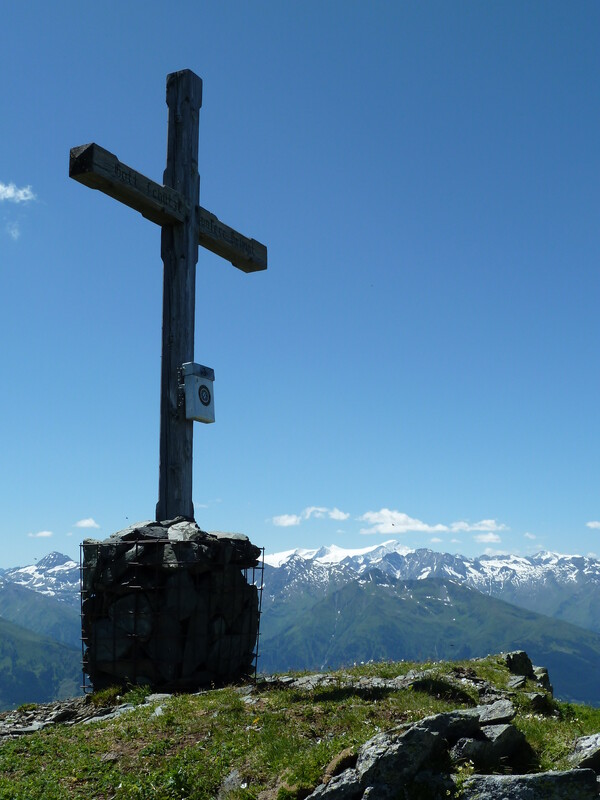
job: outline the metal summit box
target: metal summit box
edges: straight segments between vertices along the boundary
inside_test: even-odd
[[[215,420],[213,383],[215,379],[214,370],[199,364],[191,362],[182,364],[182,370],[184,387],[186,419],[190,419],[205,423],[213,423]]]

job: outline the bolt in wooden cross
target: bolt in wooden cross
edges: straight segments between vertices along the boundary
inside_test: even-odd
[[[264,245],[235,231],[199,205],[198,143],[199,112],[202,102],[202,80],[188,69],[167,75],[168,136],[167,163],[163,178],[164,185],[158,184],[122,163],[113,154],[93,143],[70,149],[69,176],[85,185],[103,192],[133,208],[162,227],[161,254],[164,266],[160,431],[159,499],[156,509],[156,520],[165,520],[180,515],[193,519],[192,484],[193,425],[179,402],[182,364],[194,361],[195,275],[199,244],[230,261],[234,266],[247,273],[267,269],[267,250]]]

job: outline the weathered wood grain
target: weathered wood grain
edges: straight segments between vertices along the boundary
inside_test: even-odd
[[[159,225],[172,224],[185,221],[188,208],[185,198],[179,193],[166,186],[162,186],[121,162],[116,156],[95,143],[91,143],[70,149],[69,176],[87,186],[101,191],[129,206]]]
[[[95,143],[91,143],[70,149],[69,176],[88,187],[99,190],[127,205],[160,226],[184,223],[189,215],[189,204],[182,194],[168,186],[158,184],[122,162],[112,153]],[[227,260],[241,270],[248,273],[267,269],[267,249],[265,245],[240,233],[224,223],[208,210],[198,206],[196,218],[198,244]]]
[[[198,210],[199,240],[200,245],[231,262],[234,266],[247,273],[263,270],[267,269],[267,250],[266,246],[255,240],[246,237],[220,221],[215,215],[200,206]]]
[[[161,255],[164,265],[160,428],[159,496],[156,512],[156,520],[166,520],[180,515],[194,519],[192,493],[193,420],[186,420],[184,405],[180,402],[180,369],[183,363],[194,361],[195,279],[198,254],[197,229],[197,213],[199,198],[198,154],[199,112],[202,102],[202,80],[191,71],[187,70],[167,75],[168,132],[167,165],[163,178],[165,185],[187,198],[191,215],[185,225],[162,226]]]

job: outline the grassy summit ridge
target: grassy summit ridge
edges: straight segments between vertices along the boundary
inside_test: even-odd
[[[260,666],[264,672],[276,672],[287,669],[328,670],[353,662],[407,659],[418,661],[429,659],[470,659],[487,653],[512,650],[518,647],[526,650],[534,662],[546,666],[551,673],[556,695],[565,700],[600,705],[600,686],[598,680],[598,666],[600,662],[600,634],[518,607],[446,579],[399,580],[373,570],[361,581],[353,581],[333,590],[313,603],[308,612],[298,610],[295,598],[288,602],[283,599],[273,611],[269,610],[261,619]]]
[[[98,800],[123,800],[133,798],[212,800],[229,784],[226,796],[232,800],[302,800],[328,774],[339,772],[360,746],[376,733],[436,713],[478,704],[478,690],[460,677],[469,674],[505,690],[510,677],[503,658],[494,655],[482,660],[425,664],[382,662],[334,672],[326,686],[311,687],[310,680],[303,690],[282,680],[158,699],[102,723],[53,726],[33,734],[0,743],[0,800],[91,798]],[[569,769],[567,758],[576,737],[600,731],[600,710],[551,701],[547,714],[536,714],[526,693],[540,688],[531,682],[525,689],[514,693],[513,701],[518,711],[514,724],[525,734],[534,751],[529,770]],[[377,678],[391,679],[415,669],[432,669],[435,679],[427,682],[427,690],[391,689],[378,685]],[[88,698],[90,704],[104,705],[115,698],[108,692]],[[137,689],[120,701],[141,699],[144,693]]]

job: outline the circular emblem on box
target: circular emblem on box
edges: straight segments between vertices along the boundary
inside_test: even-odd
[[[205,406],[209,405],[211,401],[211,395],[210,391],[206,385],[201,385],[198,390],[200,402]]]

